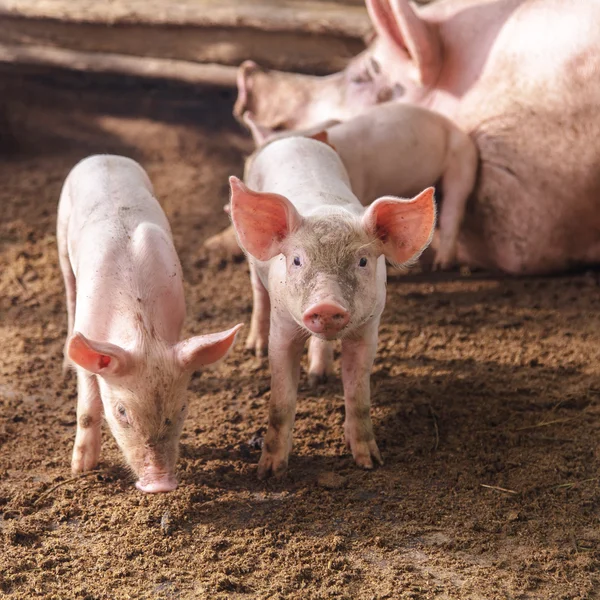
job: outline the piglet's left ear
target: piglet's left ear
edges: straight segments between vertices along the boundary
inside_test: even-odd
[[[212,364],[224,358],[234,343],[237,333],[244,324],[239,324],[234,327],[226,331],[192,337],[177,344],[175,349],[179,363],[182,369],[196,370],[203,366]]]
[[[367,210],[363,217],[363,225],[368,232],[380,239],[383,245],[383,254],[393,263],[397,265],[407,265],[416,260],[429,244],[433,235],[436,217],[436,211],[434,199],[434,188],[430,187],[411,199],[404,199],[388,196],[377,199]]]

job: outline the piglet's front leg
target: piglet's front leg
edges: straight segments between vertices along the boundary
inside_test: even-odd
[[[298,336],[297,327],[290,324],[280,325],[276,318],[271,320],[271,331],[269,341],[269,359],[271,371],[271,395],[269,407],[269,423],[258,468],[258,479],[265,479],[270,476],[280,477],[285,473],[292,444],[292,430],[294,422],[302,351],[306,339]]]
[[[101,445],[102,403],[96,376],[78,367],[77,372],[78,391],[77,408],[77,426],[72,458],[72,472],[76,474],[90,470],[97,466],[99,459]]]
[[[373,322],[368,323],[358,337],[347,338],[342,341],[342,377],[344,389],[345,409],[346,413],[344,426],[346,443],[351,450],[355,461],[359,466],[368,469],[373,468],[373,459],[379,463],[384,464],[375,440],[370,413],[370,376],[377,348],[378,332],[378,319]]]

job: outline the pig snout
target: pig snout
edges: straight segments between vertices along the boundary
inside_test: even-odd
[[[336,335],[347,325],[350,319],[350,314],[346,309],[336,302],[332,300],[318,302],[306,310],[303,315],[303,324],[313,333],[328,336]]]
[[[165,461],[163,456],[153,448],[146,450],[143,463],[138,473],[139,478],[135,486],[141,491],[145,493],[154,493],[169,492],[175,490],[178,484],[177,480],[173,473],[172,469],[168,466],[169,461]]]
[[[173,491],[177,488],[178,482],[174,475],[155,469],[149,468],[151,469],[146,469],[136,484],[137,489],[145,493],[161,493]]]

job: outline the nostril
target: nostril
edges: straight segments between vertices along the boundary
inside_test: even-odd
[[[332,304],[327,303],[316,306],[310,308],[304,313],[303,320],[306,326],[315,333],[321,333],[327,331],[338,331],[344,327],[348,322],[350,317],[348,313],[336,303]]]

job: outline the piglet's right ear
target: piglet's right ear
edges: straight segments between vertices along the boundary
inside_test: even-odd
[[[266,261],[276,256],[282,252],[282,243],[288,235],[298,228],[301,223],[302,218],[293,205],[284,197],[277,194],[256,192],[249,189],[239,178],[231,176],[229,180],[231,188],[231,216],[240,246],[249,254],[259,260]]]
[[[120,376],[126,373],[129,369],[131,365],[131,360],[127,352],[118,346],[110,343],[92,341],[79,332],[75,332],[68,341],[67,346],[67,356],[74,363],[92,373],[103,376]]]

